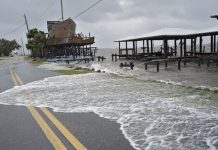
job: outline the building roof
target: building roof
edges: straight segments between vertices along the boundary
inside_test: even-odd
[[[144,34],[139,36],[131,37],[127,37],[114,41],[117,42],[133,41],[136,40],[136,41],[143,40],[148,40],[146,39],[153,40],[162,40],[163,38],[174,39],[180,38],[183,37],[202,36],[200,35],[204,36],[209,35],[213,33],[214,33],[218,34],[218,27],[214,27],[204,30],[193,30],[177,28],[162,28],[149,33]]]

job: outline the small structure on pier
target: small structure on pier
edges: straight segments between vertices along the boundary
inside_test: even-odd
[[[218,62],[218,47],[217,42],[218,28],[214,28],[201,31],[196,31],[188,30],[173,28],[164,28],[141,36],[129,38],[125,38],[120,40],[114,41],[119,44],[119,57],[123,57],[129,59],[141,59],[147,61],[157,59],[161,59],[176,58],[183,59],[189,57],[197,57],[210,56]],[[205,49],[206,46],[203,40],[206,37],[210,44],[209,49]],[[158,47],[154,45],[155,42],[158,43]]]
[[[76,23],[70,18],[67,19],[62,21],[48,21],[47,24],[48,29],[48,33],[43,53],[45,57],[50,58],[49,60],[52,61],[53,57],[55,59],[62,58],[61,60],[67,59],[69,61],[78,60],[82,60],[88,58],[92,59],[95,56],[97,48],[92,46],[95,42],[95,36],[91,37],[90,34],[88,36],[84,36],[82,33],[76,34]]]

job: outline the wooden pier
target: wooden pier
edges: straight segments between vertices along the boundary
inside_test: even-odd
[[[159,35],[157,31],[146,36],[142,37],[138,37],[130,39],[124,39],[116,41],[119,45],[118,54],[112,54],[112,60],[117,62],[117,57],[122,58],[136,60],[140,60],[145,62],[145,70],[149,64],[156,64],[158,72],[160,64],[164,63],[167,68],[169,62],[174,61],[178,61],[178,69],[182,69],[180,65],[181,61],[186,65],[186,61],[197,61],[200,66],[199,61],[200,59],[202,62],[206,61],[208,65],[206,66],[210,66],[210,64],[215,62],[218,67],[218,41],[217,43],[218,30],[213,30],[202,32],[193,32],[177,30],[173,29],[164,29],[165,32],[160,31]],[[209,39],[208,43],[204,43],[205,39]],[[154,43],[159,43],[159,45],[157,44]]]

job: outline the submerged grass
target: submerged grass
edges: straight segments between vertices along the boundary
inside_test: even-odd
[[[9,57],[0,57],[0,61],[5,60],[8,58],[11,58]]]
[[[45,61],[41,59],[34,59],[28,56],[24,56],[23,58],[25,58],[23,59],[34,65],[40,65],[45,63]]]
[[[54,71],[65,75],[69,75],[82,74],[91,73],[92,71],[88,69],[81,69],[77,70],[56,70]]]

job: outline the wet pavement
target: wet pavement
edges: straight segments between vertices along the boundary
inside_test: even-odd
[[[120,125],[115,122],[102,118],[97,115],[93,113],[67,113],[53,112],[50,110],[78,139],[82,143],[90,150],[133,150],[133,149],[128,140],[125,139],[120,129]],[[0,149],[15,150],[13,149],[32,150],[50,150],[54,149],[35,121],[26,107],[22,106],[14,106],[0,105],[0,145]],[[19,58],[11,58],[11,60],[0,62],[0,92],[2,92],[13,87],[14,86],[11,77],[9,69],[10,67],[15,68],[16,73],[17,73],[25,84],[31,82],[38,80],[41,80],[48,77],[61,75],[52,71],[40,69],[33,65]],[[74,149],[70,144],[52,124],[41,112],[40,113],[49,125],[54,131],[68,149]]]

